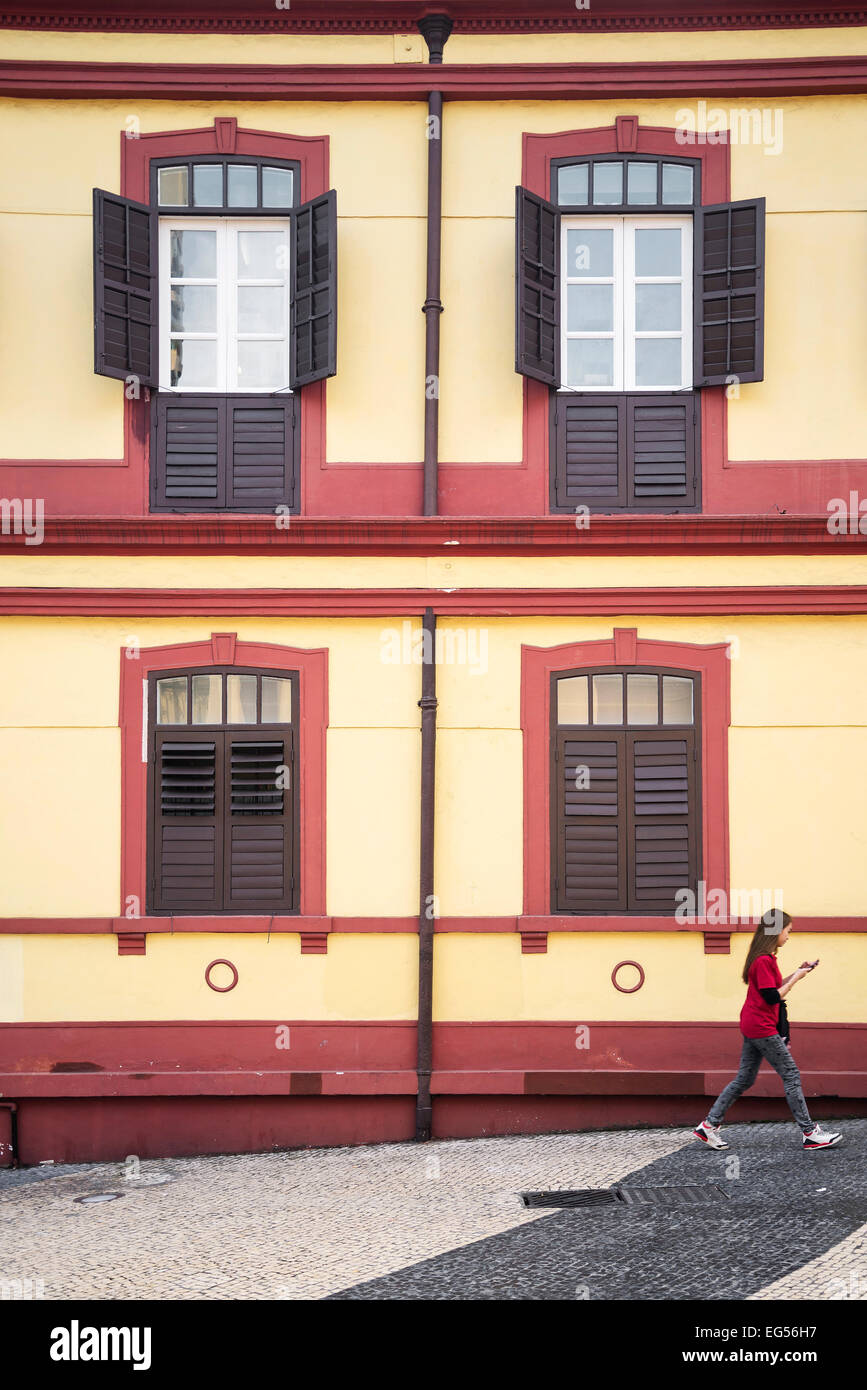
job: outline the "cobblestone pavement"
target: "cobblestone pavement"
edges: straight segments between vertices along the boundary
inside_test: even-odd
[[[714,1299],[867,1298],[867,1183],[863,1165],[867,1120],[842,1121],[844,1144],[829,1153],[804,1153],[791,1123],[727,1126],[730,1151],[713,1154],[683,1130],[635,1130],[365,1147],[143,1162],[135,1179],[119,1163],[0,1172],[0,1280],[14,1297],[15,1281],[32,1280],[45,1299],[277,1300],[282,1299]],[[524,1208],[518,1194],[529,1190],[610,1186],[628,1181],[632,1187],[720,1184],[728,1198],[702,1207],[632,1207],[557,1211]],[[89,1206],[74,1199],[106,1190],[123,1194],[118,1200]]]

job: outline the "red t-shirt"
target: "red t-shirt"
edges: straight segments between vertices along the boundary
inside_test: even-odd
[[[782,976],[774,954],[763,954],[754,959],[749,971],[747,996],[740,1015],[741,1032],[746,1037],[751,1038],[772,1036],[778,1032],[779,1004],[766,1002],[759,991],[763,989],[777,989],[782,982]]]

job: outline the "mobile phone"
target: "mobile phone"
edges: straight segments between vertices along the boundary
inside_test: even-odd
[[[819,962],[818,958],[811,962],[805,961],[802,968],[807,968],[811,970],[815,968]]]

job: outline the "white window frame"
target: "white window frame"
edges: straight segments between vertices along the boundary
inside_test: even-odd
[[[159,222],[159,258],[160,390],[181,394],[258,394],[289,393],[291,279],[290,274],[290,219],[181,217],[160,217]],[[285,278],[251,279],[243,276],[244,286],[285,286],[285,319],[282,333],[272,335],[260,333],[239,334],[237,309],[238,271],[238,234],[243,231],[279,231],[285,235]],[[216,232],[216,277],[186,277],[174,283],[211,286],[217,284],[217,333],[173,332],[171,325],[171,233],[175,230]],[[171,340],[176,337],[217,341],[217,377],[214,384],[191,386],[171,385]],[[252,386],[238,385],[238,344],[242,341],[282,341],[284,345],[283,364],[283,381],[276,385]]]
[[[692,326],[692,266],[693,218],[688,215],[673,216],[647,214],[610,216],[563,216],[561,220],[561,391],[568,393],[668,393],[693,389]],[[681,275],[674,277],[637,277],[635,273],[635,232],[646,228],[675,229],[681,231]],[[681,284],[681,332],[635,330],[635,288],[637,284]],[[655,338],[681,338],[681,382],[640,387],[635,380],[635,338]],[[613,339],[613,383],[608,386],[571,386],[566,383],[569,339],[594,339]],[[613,282],[613,332],[568,330],[568,287],[573,284],[604,284]],[[568,231],[609,229],[613,232],[613,276],[601,277],[570,275],[567,259]]]

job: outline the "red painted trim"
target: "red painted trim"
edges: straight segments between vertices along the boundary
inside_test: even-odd
[[[120,11],[106,0],[79,6],[71,13],[63,11],[57,0],[47,4],[37,0],[20,0],[0,17],[1,27],[76,30],[269,33],[387,33],[414,32],[422,6],[402,0],[334,0],[325,8],[319,0],[294,0],[286,11],[251,10],[249,6],[225,0],[166,0],[156,8],[133,4]],[[448,6],[426,5],[428,11],[445,8],[454,21],[454,33],[641,31],[647,30],[748,28],[857,25],[865,22],[864,6],[858,3],[843,7],[825,7],[808,0],[792,0],[782,4],[767,0],[722,0],[711,9],[695,0],[663,0],[651,5],[645,0],[594,0],[593,9],[576,13],[573,0],[546,0],[530,8],[524,0],[449,0]]]
[[[524,912],[539,917],[550,911],[550,829],[549,825],[550,677],[555,672],[583,666],[617,666],[615,638],[605,640],[573,643],[549,648],[522,645],[521,700],[521,723],[523,734],[524,812]],[[729,892],[728,782],[727,753],[730,718],[730,664],[727,644],[704,645],[637,639],[634,664],[677,668],[701,674],[702,802],[702,877],[709,886]],[[621,930],[630,930],[628,916],[618,918]],[[585,920],[578,917],[564,919],[571,922]]]
[[[414,518],[381,517],[376,519],[294,518],[289,529],[277,530],[273,518],[253,517],[218,521],[213,517],[47,517],[41,554],[206,554],[431,555],[448,556],[443,547],[460,545],[462,554],[651,554],[670,553],[709,554],[773,554],[793,550],[808,554],[866,548],[863,534],[830,535],[827,509],[814,515],[718,516],[703,514],[668,516],[592,516],[590,528],[577,530],[570,516],[546,517],[531,513],[515,517]],[[23,536],[0,536],[0,553],[32,554]],[[6,496],[34,496],[34,489],[14,490],[6,486]],[[492,472],[488,486],[497,485]]]
[[[325,742],[328,719],[328,650],[305,650],[274,644],[236,641],[232,662],[223,658],[221,663],[299,672],[299,711],[298,724],[301,843],[300,866],[300,913],[323,916],[325,908]],[[121,908],[132,913],[123,919],[127,924],[135,918],[137,931],[143,929],[141,913],[146,901],[147,762],[143,761],[143,690],[150,672],[166,669],[215,665],[216,644],[228,634],[214,634],[211,640],[141,649],[132,659],[120,651],[121,809]],[[168,925],[184,919],[163,918]]]
[[[304,65],[115,63],[8,60],[0,63],[0,96],[81,100],[121,98],[222,101],[385,100],[423,100],[431,89],[427,64],[338,64]],[[867,88],[867,59],[860,54],[830,57],[678,62],[503,64],[444,64],[437,67],[437,88],[447,98],[466,100],[537,99],[585,100],[687,96],[799,96],[865,92]]]
[[[507,617],[545,615],[588,616],[615,616],[623,613],[686,616],[765,614],[857,615],[867,612],[867,585],[661,587],[602,589],[464,589],[448,594],[439,589],[221,589],[217,590],[64,588],[30,587],[0,589],[0,616],[180,616],[333,617],[409,617],[421,615],[428,606],[441,616]],[[633,658],[617,655],[617,661]]]
[[[0,918],[0,935],[116,935],[123,937],[177,932],[239,934],[298,934],[320,937],[335,933],[388,934],[417,934],[418,920],[414,917],[327,917],[319,914],[277,917],[187,916],[180,918],[155,917],[121,918],[78,917],[74,918]],[[737,932],[753,934],[755,923],[750,919],[731,919],[722,930],[694,922],[680,922],[674,917],[612,916],[584,916],[580,917],[530,914],[501,917],[442,917],[434,920],[435,933],[519,933],[532,936],[558,932],[567,933],[658,932],[699,933],[711,938]],[[867,933],[867,916],[813,917],[796,915],[800,932],[840,934]]]

